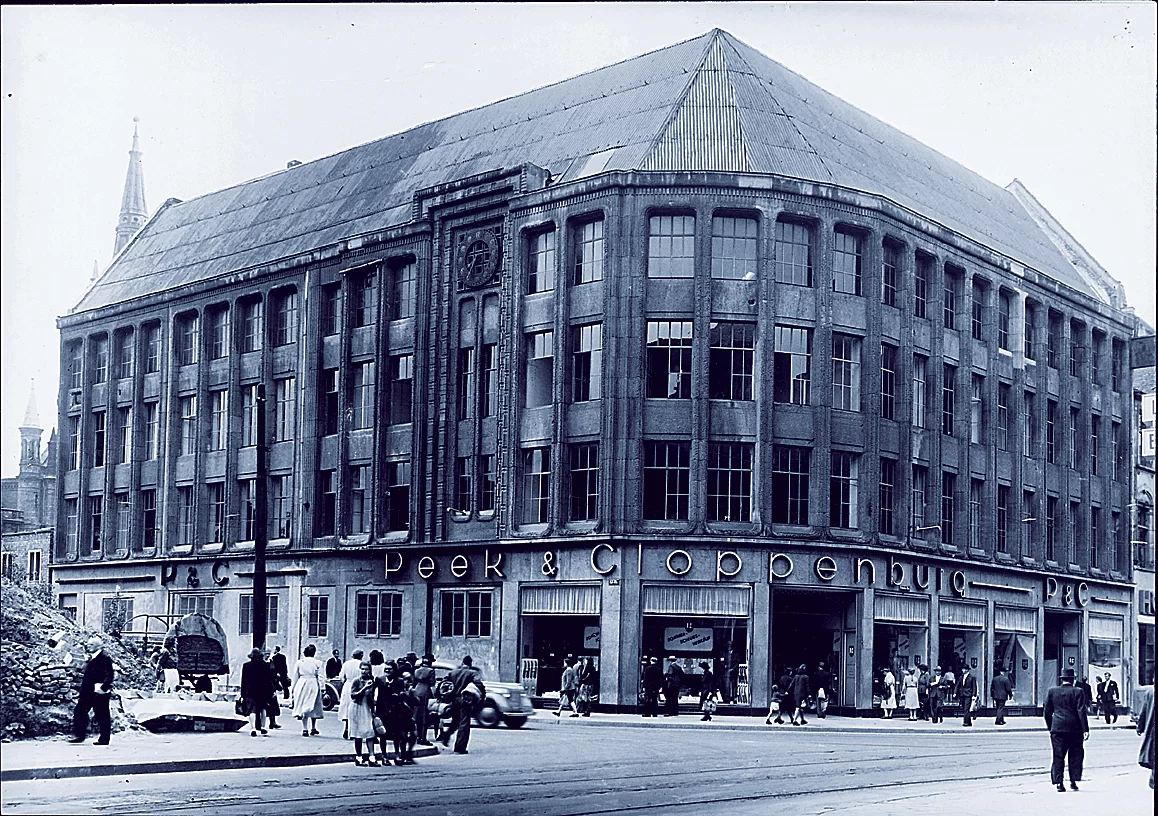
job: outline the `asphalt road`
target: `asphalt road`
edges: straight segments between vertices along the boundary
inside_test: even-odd
[[[1048,783],[1049,741],[1044,733],[862,734],[784,728],[755,732],[597,727],[540,719],[521,730],[474,730],[468,756],[448,754],[423,760],[415,767],[361,768],[351,764],[292,769],[205,772],[6,783],[3,789],[3,813],[200,814],[316,814],[350,816],[383,812],[483,816],[573,816],[608,813],[705,814],[829,813],[872,814],[960,812],[1009,814],[1111,812],[1118,816],[1152,812],[1146,773],[1136,766],[1138,738],[1129,731],[1095,731],[1088,744],[1086,781],[1081,793],[1058,795]]]

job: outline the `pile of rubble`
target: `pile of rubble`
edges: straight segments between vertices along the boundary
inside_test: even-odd
[[[49,599],[5,579],[0,584],[0,737],[6,739],[68,733],[87,655],[82,647],[94,632],[80,628],[71,619],[52,606]],[[114,690],[139,686],[153,676],[154,670],[128,646],[103,633],[104,651],[112,658],[116,672]],[[137,727],[135,720],[123,712],[117,697],[112,702],[114,732]]]

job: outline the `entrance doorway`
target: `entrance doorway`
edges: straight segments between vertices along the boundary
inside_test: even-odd
[[[776,588],[773,593],[770,651],[774,678],[780,678],[787,668],[795,669],[803,663],[811,676],[822,662],[833,677],[833,684],[840,686],[831,697],[834,704],[852,706],[855,689],[855,663],[845,659],[845,643],[855,644],[855,594],[846,592]]]
[[[522,658],[537,661],[537,688],[527,692],[537,696],[558,696],[566,658],[571,655],[577,659],[590,658],[595,669],[599,669],[600,616],[572,615],[537,615],[523,614],[521,620]]]
[[[1067,668],[1074,669],[1079,681],[1085,678],[1083,667],[1079,666],[1081,617],[1080,613],[1053,612],[1046,611],[1044,623],[1043,665],[1038,699],[1044,700],[1048,689],[1059,684],[1062,671]]]

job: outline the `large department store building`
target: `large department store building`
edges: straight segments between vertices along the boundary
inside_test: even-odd
[[[91,624],[112,608],[136,617],[210,611],[228,630],[237,656],[251,641],[255,492],[265,489],[269,508],[270,641],[295,654],[304,646],[473,656],[488,677],[522,682],[535,694],[556,689],[564,656],[593,657],[600,669],[600,704],[623,711],[636,707],[642,660],[675,655],[694,674],[709,659],[731,704],[765,708],[774,670],[826,661],[837,676],[839,707],[867,713],[881,666],[974,666],[985,698],[996,663],[1012,671],[1016,706],[1037,707],[1063,668],[1116,673],[1125,688],[1135,629],[1130,543],[1132,385],[1128,345],[1134,326],[1121,288],[1017,181],[1003,189],[830,94],[720,30],[677,45],[194,199],[168,202],[138,230],[73,311],[61,319],[60,504],[53,570],[63,603]],[[257,386],[267,393],[269,484],[255,484]]]

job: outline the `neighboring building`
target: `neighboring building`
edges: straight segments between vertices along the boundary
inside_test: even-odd
[[[28,404],[19,430],[21,441],[18,476],[2,478],[3,533],[34,530],[54,525],[56,521],[56,503],[58,454],[56,431],[52,432],[43,453],[41,439],[43,432],[38,415],[34,390],[30,390]]]
[[[46,583],[49,579],[49,564],[52,551],[54,530],[50,527],[26,532],[3,533],[0,549],[0,575],[12,581],[27,584]]]
[[[1155,330],[1139,320],[1137,336],[1132,342],[1131,359],[1133,366],[1134,417],[1136,426],[1132,532],[1132,545],[1136,594],[1137,627],[1135,665],[1137,669],[1135,680],[1138,685],[1153,685],[1155,681],[1155,548],[1154,525],[1155,458]]]
[[[780,666],[829,662],[838,678],[837,706],[869,711],[881,666],[973,664],[985,696],[995,662],[1012,669],[1016,706],[1038,707],[1064,667],[1120,670],[1133,651],[1133,583],[1129,548],[1132,318],[1121,289],[1018,183],[1001,189],[719,31],[187,202],[166,202],[60,325],[63,489],[54,567],[64,603],[95,623],[108,599],[132,598],[135,614],[213,613],[243,652],[251,630],[255,495],[264,486],[269,512],[270,641],[297,655],[303,645],[473,656],[488,676],[554,689],[566,653],[597,660],[604,706],[634,708],[642,658],[672,654],[691,667],[712,658],[729,702],[761,709]],[[257,389],[265,391],[270,479],[255,485]]]

